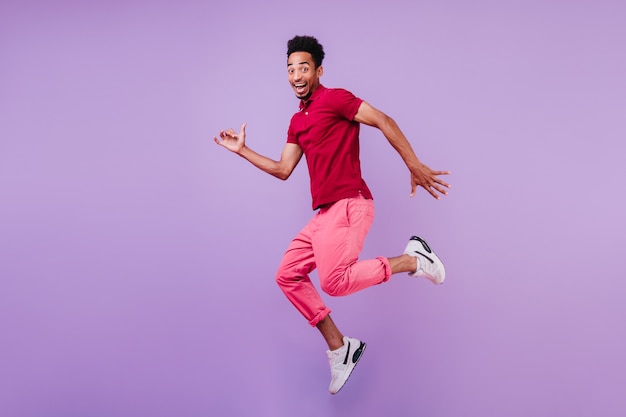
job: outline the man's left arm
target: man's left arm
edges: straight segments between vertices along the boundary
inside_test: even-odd
[[[354,118],[354,121],[378,128],[382,132],[389,142],[399,154],[405,163],[411,174],[411,198],[415,195],[416,187],[421,186],[435,198],[440,200],[440,194],[447,195],[447,189],[451,186],[437,176],[450,174],[450,171],[434,171],[420,161],[413,150],[410,144],[396,123],[393,119],[366,102],[362,102]]]

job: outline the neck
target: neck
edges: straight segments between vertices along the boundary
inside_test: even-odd
[[[303,104],[308,100],[317,89],[320,85],[321,84],[317,84],[315,87],[310,90],[308,94],[304,97],[300,98]]]

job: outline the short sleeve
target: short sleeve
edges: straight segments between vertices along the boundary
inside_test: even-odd
[[[298,140],[293,128],[293,117],[289,125],[287,135],[287,143],[299,144]]]
[[[349,91],[341,88],[330,89],[331,98],[330,102],[333,109],[336,113],[345,118],[352,121],[356,115],[363,100],[357,97]]]

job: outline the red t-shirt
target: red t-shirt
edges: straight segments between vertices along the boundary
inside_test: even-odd
[[[301,147],[306,158],[309,172],[313,209],[345,198],[356,197],[361,193],[365,198],[372,199],[371,193],[361,175],[359,152],[359,138],[360,124],[353,120],[363,100],[358,98],[345,89],[328,89],[320,84],[308,100],[300,105],[300,110],[292,116],[288,132],[287,142],[297,144]]]

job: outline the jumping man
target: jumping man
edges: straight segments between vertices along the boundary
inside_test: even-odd
[[[294,114],[289,125],[286,143],[278,161],[256,153],[246,145],[245,122],[238,133],[232,129],[223,130],[214,139],[216,143],[244,158],[258,168],[282,180],[288,179],[304,153],[307,161],[314,214],[309,222],[291,242],[284,255],[276,276],[277,283],[289,300],[312,326],[317,327],[328,345],[327,354],[331,370],[330,393],[335,394],[342,388],[364,351],[366,344],[357,339],[344,336],[331,319],[330,310],[324,303],[309,277],[310,273],[317,267],[321,290],[332,296],[342,296],[388,281],[393,274],[405,272],[414,277],[425,277],[437,285],[445,280],[445,267],[423,238],[416,236],[411,237],[403,254],[392,258],[383,257],[367,260],[358,259],[374,216],[373,197],[361,175],[359,151],[360,123],[378,128],[401,157],[410,172],[412,198],[418,186],[423,188],[435,198],[445,195],[450,185],[438,177],[450,172],[432,170],[418,159],[408,141],[393,119],[348,91],[336,88],[326,88],[319,82],[323,72],[322,62],[325,54],[322,45],[312,36],[296,36],[287,43],[287,70],[289,83],[300,101],[299,111]]]

